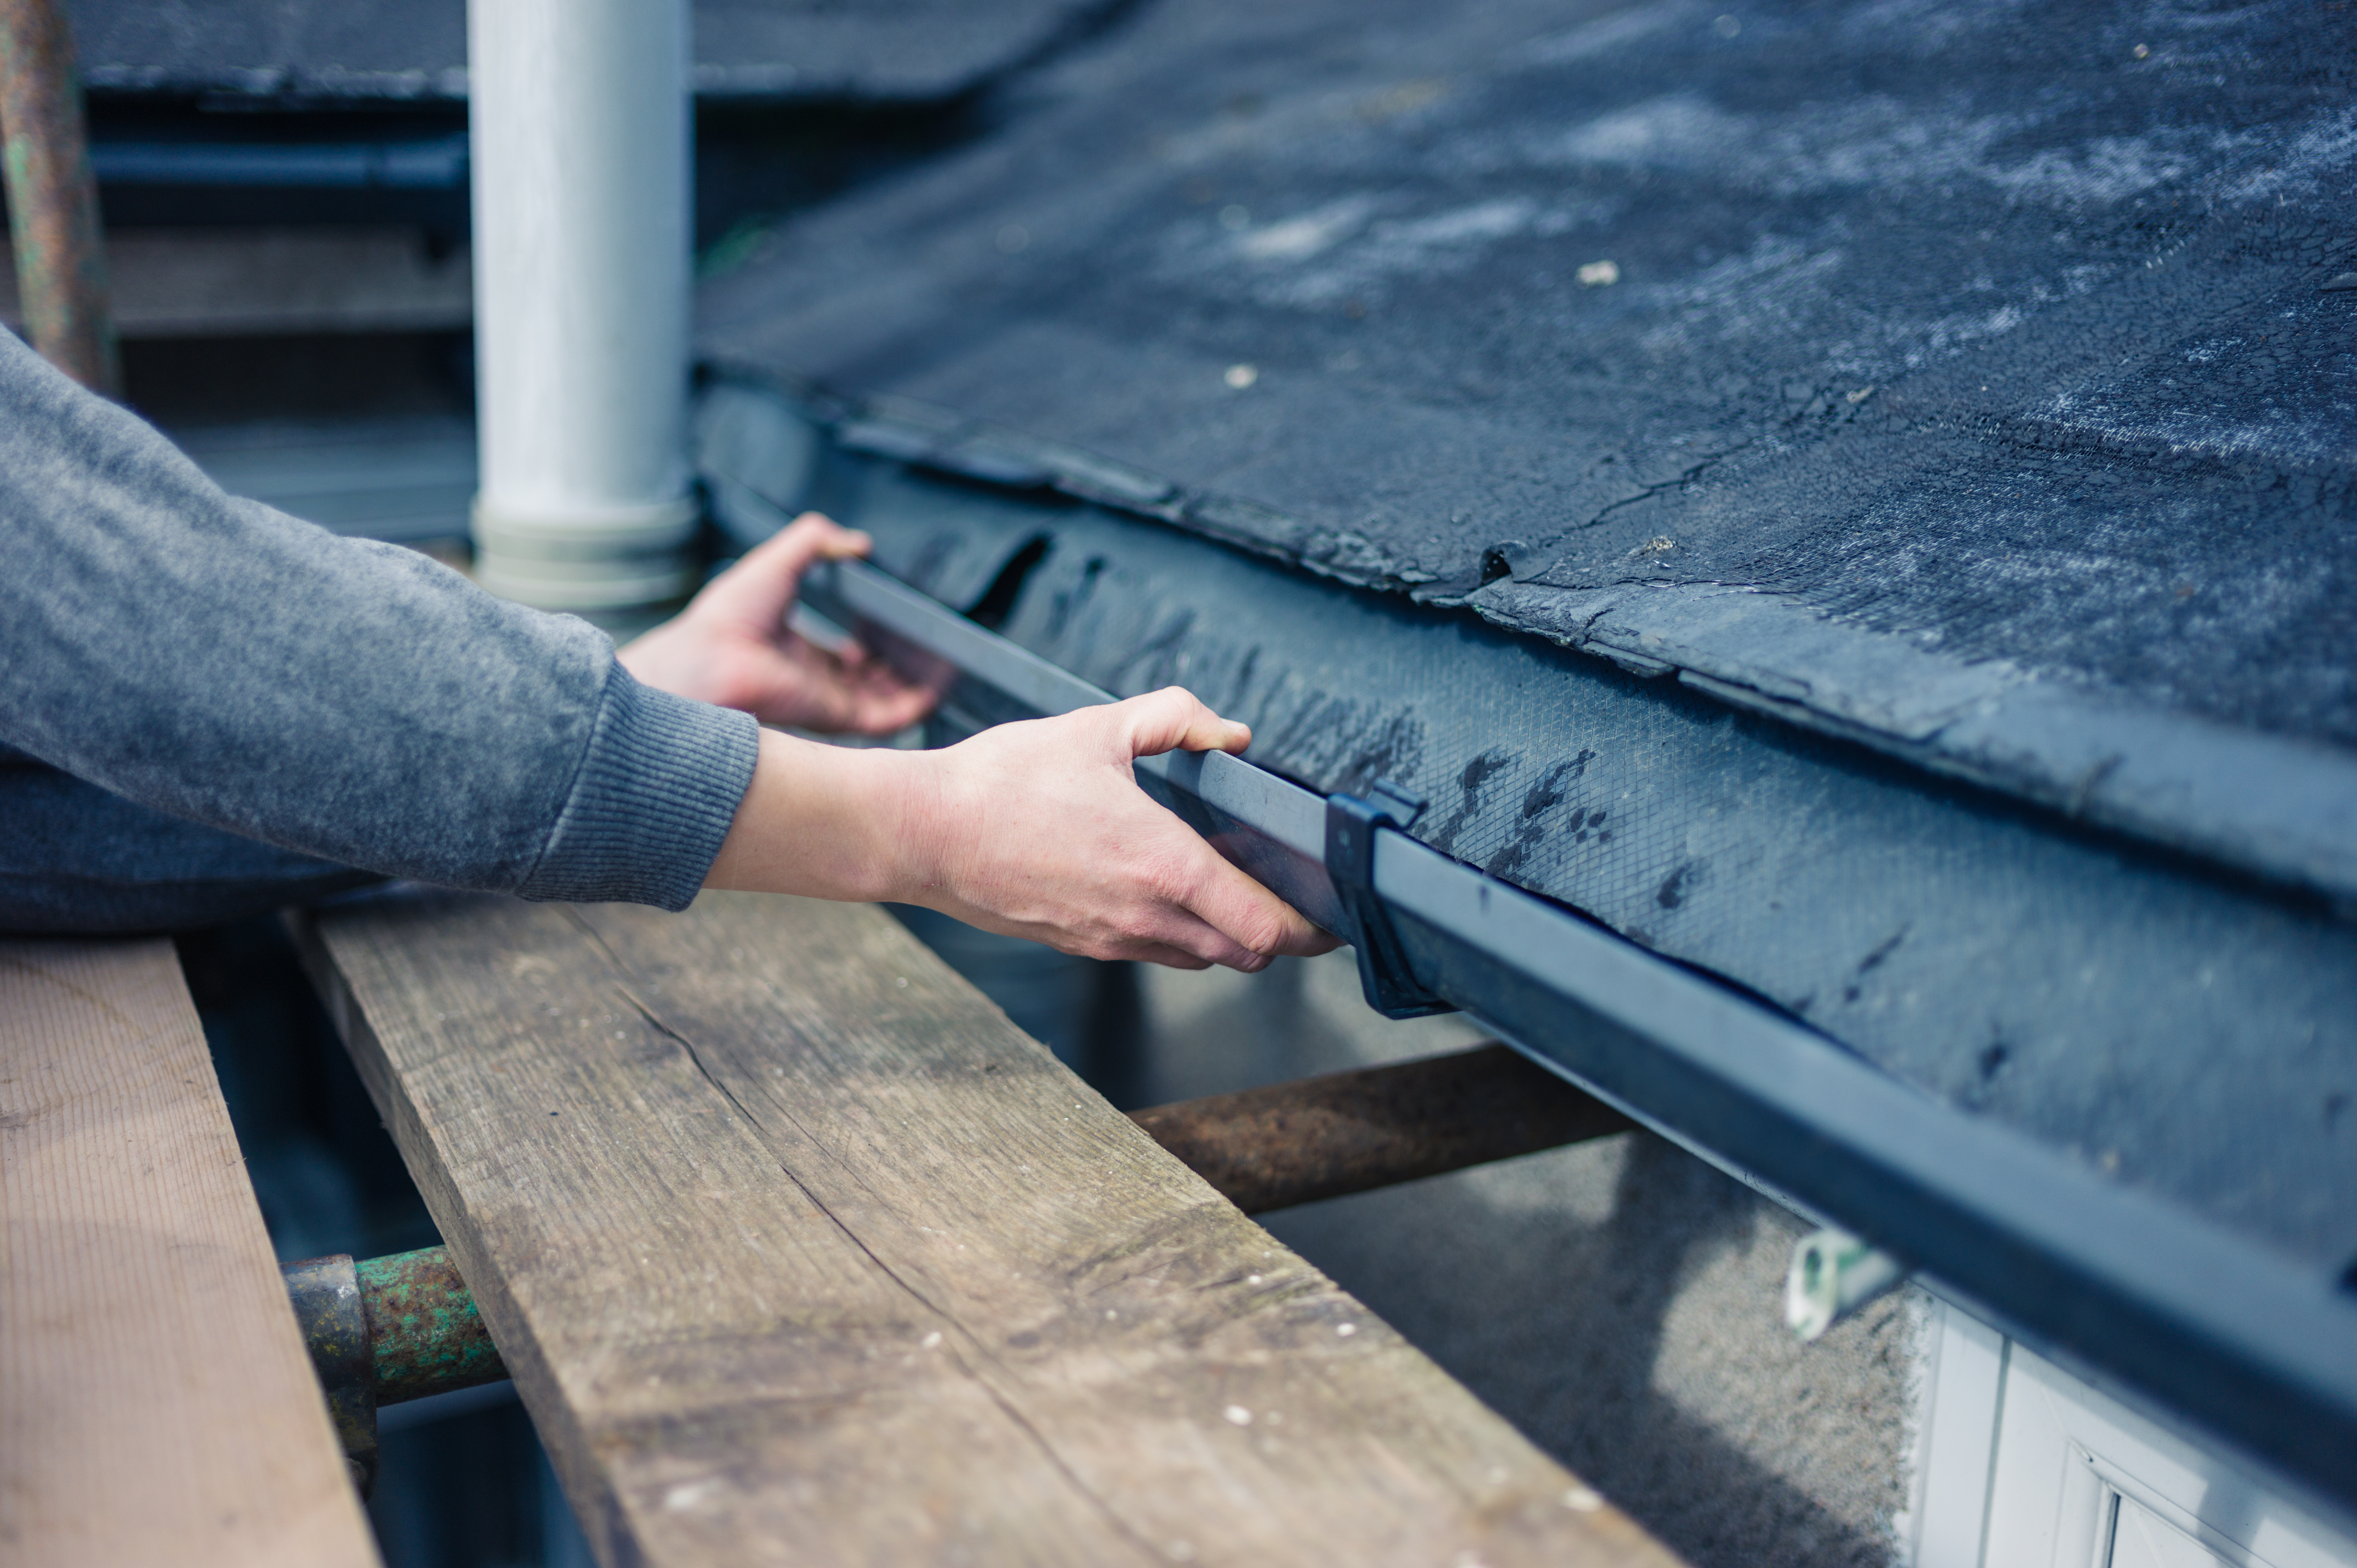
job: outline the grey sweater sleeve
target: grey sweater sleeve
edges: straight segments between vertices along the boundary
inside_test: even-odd
[[[579,619],[540,613],[488,596],[446,567],[395,546],[347,539],[221,491],[167,442],[128,413],[85,392],[0,332],[0,742],[141,805],[342,865],[453,886],[516,892],[529,898],[638,901],[677,909],[697,891],[751,778],[759,733],[752,718],[640,686],[619,665],[606,636]]]

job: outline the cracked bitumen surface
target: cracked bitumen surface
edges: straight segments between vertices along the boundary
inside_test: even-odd
[[[952,157],[786,224],[702,303],[705,351],[852,394],[890,393],[1120,462],[1174,486],[1169,517],[1351,583],[1472,607],[1490,619],[2279,881],[2357,895],[2357,233],[2345,218],[2357,145],[2349,91],[2357,16],[2284,3],[2214,14],[2147,3],[2003,6],[1501,3],[1469,7],[1163,0],[1006,92],[998,128]]]

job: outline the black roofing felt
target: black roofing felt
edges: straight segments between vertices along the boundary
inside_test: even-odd
[[[1340,577],[1482,616],[2266,875],[2357,896],[2357,288],[2335,285],[2357,266],[2357,13],[2283,0],[2217,12],[2172,5],[1587,5],[1513,0],[1480,6],[1157,0],[1105,41],[1028,81],[996,134],[925,173],[800,219],[703,301],[705,350],[851,392],[907,395],[917,427],[968,417],[1102,456],[1140,508]],[[951,429],[943,444],[1005,454],[1024,443]]]
[[[2357,1256],[2357,924],[2031,808],[1472,618],[1318,580],[1158,525],[1052,495],[943,481],[888,462],[812,458],[813,440],[787,401],[724,382],[701,404],[701,459],[726,521],[756,538],[806,504],[873,532],[882,564],[950,604],[995,606],[1009,638],[1118,694],[1181,682],[1255,730],[1252,758],[1322,792],[1398,779],[1429,800],[1415,836],[1505,879],[1566,902],[1646,946],[1749,988],[1902,1079],[2336,1273]]]
[[[97,90],[359,100],[457,100],[466,95],[466,0],[210,0],[200,5],[160,4],[156,0],[68,0],[84,81]],[[959,96],[1027,60],[1105,8],[1103,0],[697,0],[694,7],[694,87],[706,98],[784,101],[930,102]]]

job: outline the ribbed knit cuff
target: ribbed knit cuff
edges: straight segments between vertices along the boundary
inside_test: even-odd
[[[675,911],[687,907],[701,886],[754,774],[759,727],[751,716],[640,685],[617,662],[608,674],[591,739],[572,791],[538,865],[516,891],[528,900],[631,901]]]

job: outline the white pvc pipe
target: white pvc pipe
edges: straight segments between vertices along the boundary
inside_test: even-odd
[[[687,550],[698,519],[684,456],[690,289],[690,109],[686,91],[687,0],[469,0],[468,26],[472,206],[480,478],[474,516],[478,579],[493,591],[547,609],[619,610],[676,597],[690,586]]]

